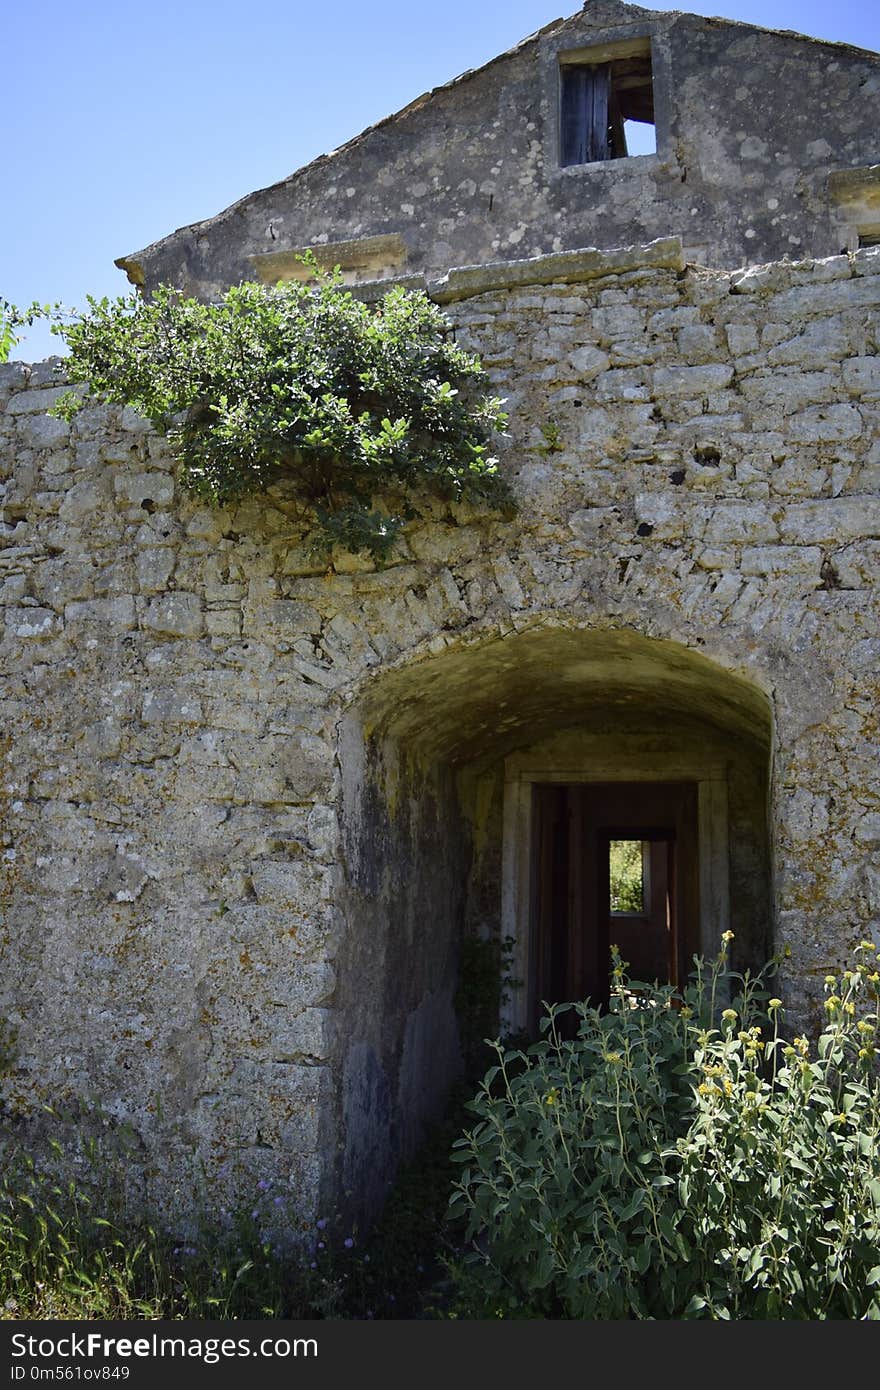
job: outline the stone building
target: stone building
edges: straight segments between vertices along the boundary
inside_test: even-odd
[[[311,245],[370,296],[401,277],[447,306],[459,341],[479,352],[511,414],[502,463],[521,504],[513,522],[452,508],[413,523],[388,567],[338,552],[328,572],[309,561],[281,493],[217,512],[180,493],[165,441],[130,411],[90,406],[69,425],[44,413],[59,391],[54,364],[0,367],[2,686],[2,1004],[6,1116],[33,1116],[44,1102],[77,1102],[87,1122],[120,1124],[132,1137],[131,1172],[169,1209],[189,1204],[200,1183],[234,1201],[270,1178],[308,1218],[340,1201],[372,1210],[461,1067],[460,978],[468,941],[507,942],[504,1025],[534,1030],[540,999],[601,990],[610,936],[646,971],[681,980],[693,951],[712,953],[728,928],[741,966],[785,950],[782,985],[795,1027],[813,1025],[823,977],[867,931],[880,932],[877,577],[880,570],[878,55],[736,24],[594,0],[487,65],[434,92],[278,185],[119,263],[147,290],[165,280],[207,297],[244,277],[274,281],[305,272],[295,253]],[[608,888],[608,844],[616,837],[642,845],[642,909],[614,912]],[[639,126],[656,150],[631,154]]]

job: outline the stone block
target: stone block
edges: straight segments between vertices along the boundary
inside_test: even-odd
[[[732,542],[752,545],[776,540],[779,534],[777,524],[770,508],[760,503],[740,503],[724,501],[716,504],[711,510],[705,530],[705,538],[710,544]]]
[[[868,812],[861,817],[856,824],[854,831],[854,838],[858,843],[863,845],[880,846],[880,810]]]
[[[62,385],[48,388],[27,390],[12,397],[6,407],[6,413],[13,416],[25,414],[45,413],[69,388]]]
[[[23,362],[18,361],[0,362],[0,391],[12,393],[26,390],[30,377],[32,368]]]
[[[741,572],[748,575],[797,575],[814,576],[818,583],[824,551],[818,546],[801,545],[778,545],[772,546],[747,547],[743,550],[741,560]]]
[[[792,368],[761,369],[740,384],[740,392],[752,406],[788,415],[814,405],[825,404],[831,407],[840,394],[840,378],[836,371],[822,372],[809,372]]]
[[[73,485],[66,493],[59,508],[59,519],[76,525],[90,518],[100,523],[102,510],[106,502],[107,488],[102,482],[95,480],[84,480]]]
[[[767,354],[767,360],[770,365],[793,365],[809,369],[826,367],[832,360],[845,358],[852,349],[852,332],[841,317],[822,319],[807,323],[801,332],[787,338],[771,348]]]
[[[134,408],[127,406],[120,412],[119,423],[120,428],[129,433],[144,434],[153,432],[154,427],[148,419],[137,412]]]
[[[591,317],[594,330],[599,338],[608,341],[623,339],[643,333],[645,325],[645,315],[637,309],[624,305],[594,310]]]
[[[880,357],[854,357],[844,362],[842,369],[844,386],[851,394],[875,398],[880,395]]]
[[[580,382],[586,383],[608,369],[610,362],[608,355],[599,348],[589,345],[577,349],[569,355],[568,361]]]
[[[205,615],[205,625],[207,633],[212,636],[231,637],[237,637],[241,635],[242,627],[242,616],[240,611],[236,609],[209,609]]]
[[[84,731],[83,738],[91,756],[98,758],[115,758],[119,754],[122,744],[122,733],[118,723],[115,719],[107,717],[87,727]]]
[[[634,499],[635,519],[639,528],[650,528],[640,533],[644,536],[651,535],[663,540],[677,540],[690,533],[690,529],[696,520],[697,529],[702,532],[707,514],[707,508],[695,509],[692,504],[683,503],[678,496],[669,492],[637,493]]]
[[[144,723],[195,724],[203,722],[202,706],[198,698],[190,694],[176,691],[172,689],[146,690],[143,699],[140,717]]]
[[[19,438],[25,447],[40,450],[56,448],[70,438],[70,426],[66,421],[43,414],[28,414],[19,417]]]
[[[164,509],[170,505],[174,496],[174,481],[166,472],[151,471],[138,473],[118,472],[114,478],[114,490],[118,499],[125,504],[145,508],[150,505],[155,509]]]
[[[104,626],[121,631],[133,629],[136,625],[135,599],[127,594],[112,598],[104,598],[75,601],[66,604],[64,612],[66,623],[100,627]]]
[[[783,540],[807,545],[848,541],[865,537],[880,537],[880,497],[842,497],[789,504],[782,509],[779,531]]]
[[[653,373],[653,389],[655,396],[694,399],[703,395],[721,390],[730,385],[734,377],[734,370],[732,366],[721,364],[673,367],[657,367]]]
[[[152,600],[143,619],[143,627],[162,635],[193,638],[201,636],[205,627],[204,616],[200,597],[194,593],[174,592]]]
[[[807,444],[838,443],[855,439],[862,433],[863,423],[859,412],[854,406],[846,404],[832,404],[825,406],[815,406],[793,416],[789,423],[790,435],[795,442]]]
[[[314,864],[304,860],[293,862],[259,861],[252,863],[251,877],[258,902],[264,905],[291,906],[304,905],[306,910],[314,897],[316,885],[320,881],[315,877],[321,872]]]
[[[335,1013],[329,1008],[311,1007],[292,1019],[279,1021],[273,1028],[266,1050],[275,1062],[295,1062],[310,1058],[325,1061],[331,1054],[335,1030]]]
[[[726,325],[725,332],[729,350],[733,356],[737,357],[756,353],[758,349],[758,340],[757,331],[754,325],[734,323]]]
[[[27,640],[50,638],[59,631],[61,624],[56,614],[47,609],[36,607],[24,607],[8,610],[6,619],[8,627],[16,638]]]
[[[267,624],[280,633],[292,635],[302,634],[306,635],[320,632],[321,626],[320,614],[313,606],[299,601],[283,599],[273,599],[264,608]]]
[[[832,561],[841,587],[848,589],[880,589],[880,540],[864,540],[834,551]]]
[[[701,364],[710,362],[723,355],[718,330],[709,325],[695,324],[681,327],[676,334],[678,349],[688,364]]]
[[[175,551],[172,547],[149,547],[138,552],[135,562],[135,568],[140,591],[147,594],[165,591],[178,560]]]
[[[64,385],[66,369],[65,360],[61,355],[53,354],[40,361],[33,364],[29,369],[29,383],[32,388]],[[73,389],[82,390],[81,386],[72,388]]]

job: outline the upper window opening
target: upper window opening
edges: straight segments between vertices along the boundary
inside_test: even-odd
[[[611,840],[609,847],[609,885],[610,907],[612,914],[642,914],[646,913],[647,844],[640,840]]]
[[[560,164],[566,166],[609,160],[656,151],[650,40],[646,39],[592,49],[575,50],[561,56]]]

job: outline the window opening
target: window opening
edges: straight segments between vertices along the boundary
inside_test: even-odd
[[[650,891],[646,881],[649,870],[648,842],[634,839],[610,840],[609,847],[609,886],[610,908],[612,915],[644,915]]]
[[[656,152],[656,141],[650,45],[646,40],[637,50],[616,57],[611,53],[608,61],[580,62],[563,57],[560,69],[561,91],[560,162],[563,167]]]

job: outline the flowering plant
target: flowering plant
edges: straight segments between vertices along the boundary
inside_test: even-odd
[[[470,1316],[596,1318],[880,1318],[880,1077],[876,1068],[878,959],[872,942],[861,942],[852,968],[825,980],[827,1021],[815,1045],[805,1037],[786,1038],[782,999],[767,996],[766,976],[737,975],[727,969],[728,938],[710,969],[699,960],[692,984],[681,993],[659,985],[633,993],[619,957],[614,958],[612,1008],[602,1013],[584,1003],[549,1008],[542,1041],[524,1051],[508,1051],[496,1042],[498,1059],[471,1105],[477,1120],[455,1147],[462,1168],[450,1205],[464,1223],[465,1255],[453,1269]],[[581,1021],[576,1039],[563,1038],[555,1020],[572,1007]]]

